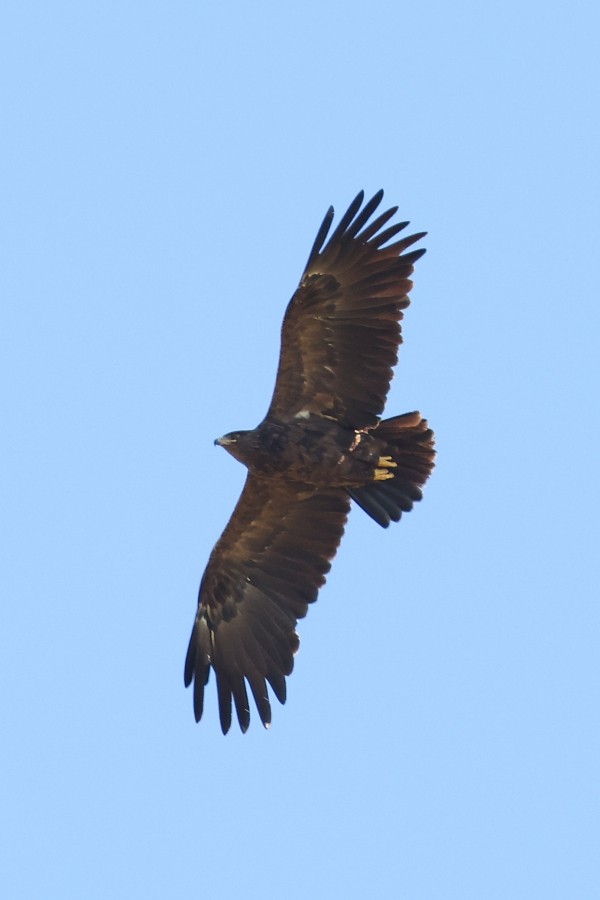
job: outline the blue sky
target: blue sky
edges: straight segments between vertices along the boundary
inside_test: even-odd
[[[599,228],[598,15],[595,3],[401,3],[313,2],[41,3],[8,1],[0,13],[2,76],[1,196],[2,566],[2,895],[10,898],[319,897],[399,897],[415,900],[598,897],[599,788],[598,429]],[[300,628],[301,645],[285,708],[274,703],[274,727],[220,735],[213,686],[204,720],[196,726],[181,676],[200,575],[241,490],[245,471],[212,442],[225,431],[255,426],[265,413],[273,385],[281,319],[327,206],[341,212],[359,189],[380,189],[415,229],[428,231],[387,411],[422,410],[438,433],[438,464],[421,505],[386,533],[355,509],[326,587]]]

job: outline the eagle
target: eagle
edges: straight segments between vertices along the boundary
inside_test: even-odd
[[[273,396],[265,418],[255,429],[228,433],[214,442],[247,467],[246,481],[235,510],[211,554],[199,588],[198,606],[185,663],[184,680],[186,687],[193,683],[193,703],[196,722],[203,716],[205,689],[212,668],[215,672],[220,723],[224,735],[231,727],[233,705],[243,733],[250,724],[249,688],[264,727],[271,725],[269,687],[282,705],[286,699],[286,677],[291,674],[299,644],[296,625],[316,599],[341,540],[352,500],[383,528],[400,519],[422,496],[421,489],[434,467],[434,434],[418,411],[381,420],[402,337],[400,323],[409,304],[413,266],[426,250],[409,248],[427,234],[423,232],[393,240],[409,223],[387,224],[399,210],[397,206],[375,215],[384,194],[380,190],[366,204],[361,190],[328,238],[335,213],[330,207],[318,231],[298,287],[287,308],[282,325],[279,363]]]

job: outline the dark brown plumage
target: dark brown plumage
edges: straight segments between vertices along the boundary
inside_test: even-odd
[[[287,309],[282,329],[280,358],[274,394],[265,419],[254,431],[233,432],[216,441],[249,468],[246,483],[231,519],[212,552],[200,586],[196,618],[185,663],[185,685],[194,682],[194,709],[197,722],[203,714],[204,692],[211,668],[215,670],[221,727],[225,734],[230,728],[233,701],[242,732],[250,725],[248,685],[264,726],[272,721],[267,682],[281,703],[286,701],[286,676],[291,673],[299,641],[295,629],[324,582],[343,533],[351,498],[384,528],[411,509],[433,467],[433,433],[417,411],[380,422],[401,341],[400,320],[407,305],[414,262],[426,251],[403,252],[425,234],[415,234],[388,244],[408,223],[386,226],[398,209],[393,207],[370,221],[382,198],[382,190],[362,207],[364,194],[360,192],[326,242],[335,211],[330,208],[320,228],[299,285]]]

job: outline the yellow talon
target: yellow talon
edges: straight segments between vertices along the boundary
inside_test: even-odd
[[[391,456],[383,456],[378,458],[378,466],[386,467],[389,468],[393,468],[397,467],[397,463],[393,459]]]
[[[394,477],[393,473],[389,472],[386,468],[376,468],[374,471],[374,480],[385,480],[390,479]]]

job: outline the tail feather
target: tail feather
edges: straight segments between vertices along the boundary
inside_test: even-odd
[[[391,521],[399,521],[403,512],[409,512],[414,503],[422,498],[421,488],[427,480],[434,466],[434,435],[427,422],[417,411],[381,421],[369,435],[385,443],[385,448],[381,455],[390,455],[397,466],[391,470],[395,477],[384,481],[375,481],[364,486],[348,489],[349,496],[372,518],[383,527],[387,527]]]

